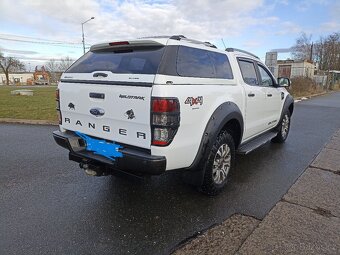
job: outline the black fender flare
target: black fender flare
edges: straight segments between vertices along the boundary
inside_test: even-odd
[[[202,162],[202,160],[206,157],[214,143],[218,135],[222,129],[228,122],[232,120],[236,120],[240,127],[240,134],[239,141],[235,141],[235,145],[239,145],[242,139],[243,134],[244,130],[244,123],[242,114],[239,108],[235,103],[231,102],[225,102],[216,108],[209,120],[202,136],[198,151],[194,160],[190,167],[185,169],[189,171],[184,172],[189,174],[188,179],[186,178],[188,182],[199,186],[202,184],[204,175],[205,174],[203,170],[200,166]]]
[[[275,128],[278,128],[281,123],[282,120],[284,116],[283,116],[284,114],[287,110],[290,111],[291,115],[293,114],[294,106],[294,99],[289,93],[286,98],[281,111],[281,115],[277,125]],[[288,108],[292,107],[291,110]]]

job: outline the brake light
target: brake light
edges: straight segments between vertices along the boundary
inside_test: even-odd
[[[125,45],[129,45],[129,42],[127,41],[121,41],[119,42],[113,42],[109,43],[110,46],[114,46]]]
[[[153,112],[174,112],[178,110],[179,112],[179,106],[178,99],[170,99],[154,98],[152,102],[152,108]]]
[[[152,145],[159,146],[166,146],[170,144],[177,132],[180,122],[180,106],[179,102],[177,98],[158,98],[154,97],[152,100],[151,118],[152,138]]]

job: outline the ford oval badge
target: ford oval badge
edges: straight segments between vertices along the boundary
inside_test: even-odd
[[[102,116],[106,113],[105,112],[104,109],[100,108],[91,108],[90,111],[91,114],[97,117]]]

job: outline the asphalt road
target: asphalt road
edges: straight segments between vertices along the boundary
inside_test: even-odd
[[[211,198],[202,195],[191,187],[183,183],[178,174],[167,175],[143,180],[112,177],[87,177],[75,162],[68,161],[67,152],[55,144],[51,133],[57,127],[7,124],[0,124],[0,254],[155,254],[168,254],[178,243],[200,231],[222,221],[236,212],[262,219],[285,193],[340,126],[340,92],[328,95],[297,103],[292,121],[291,132],[285,144],[281,145],[270,143],[248,155],[237,157],[237,170],[233,175],[228,187],[217,197]]]

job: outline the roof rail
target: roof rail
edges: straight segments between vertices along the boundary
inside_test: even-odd
[[[179,40],[179,41],[181,40],[185,40],[192,43],[198,44],[202,44],[209,47],[216,48],[217,48],[217,47],[209,42],[204,42],[192,39],[186,38],[185,36],[181,35],[174,35],[170,37],[170,39]]]
[[[213,48],[217,48],[215,45],[209,42],[204,42],[205,45]]]
[[[259,59],[259,57],[247,51],[235,48],[226,48],[226,50],[224,51],[231,52],[239,52],[244,53],[248,55],[252,56],[258,59]]]
[[[170,38],[170,36],[168,35],[159,35],[155,36],[150,36],[140,37],[136,39],[145,39],[160,38],[158,39],[166,38]]]
[[[171,39],[178,40],[178,41],[182,39],[185,39],[186,37],[182,35],[174,35],[169,38]]]

